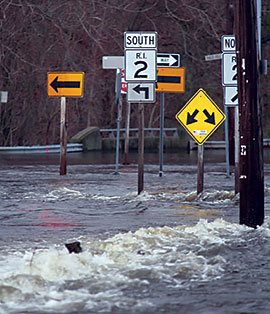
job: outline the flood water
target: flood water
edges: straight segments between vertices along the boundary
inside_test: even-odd
[[[196,152],[164,154],[163,176],[159,177],[159,167],[158,154],[145,153],[144,192],[137,196],[137,154],[130,154],[130,165],[119,165],[119,174],[115,176],[114,153],[68,154],[67,176],[59,176],[59,155],[0,154],[0,313],[146,313],[187,314],[270,313],[270,217],[269,213],[270,195],[270,164],[269,152],[265,152],[265,224],[255,230],[239,224],[239,196],[234,194],[234,177],[227,178],[224,151],[205,151],[204,192],[198,197],[196,193],[197,177]],[[69,254],[64,244],[75,241],[81,242],[82,254]]]

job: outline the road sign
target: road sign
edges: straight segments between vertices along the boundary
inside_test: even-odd
[[[236,54],[234,53],[223,53],[222,58],[222,85],[225,86],[237,86],[237,63]]]
[[[136,49],[140,48],[149,49],[157,49],[157,33],[155,32],[125,32],[124,35],[124,45],[125,49]]]
[[[130,102],[136,103],[143,102],[143,103],[150,102],[152,103],[156,101],[155,84],[156,83],[128,83],[127,96],[127,101]]]
[[[103,69],[119,69],[117,68],[123,69],[124,67],[124,56],[103,56],[102,59],[102,65]]]
[[[7,103],[8,99],[8,91],[0,91],[0,102],[3,103]]]
[[[223,35],[222,38],[221,42],[221,46],[222,52],[235,52],[236,48],[235,36],[233,35]]]
[[[206,55],[205,57],[205,61],[210,61],[222,59],[222,54],[220,53],[216,54]]]
[[[185,91],[185,68],[182,67],[178,68],[157,67],[157,76],[156,91],[159,92],[165,92],[184,93]]]
[[[125,74],[126,74],[125,78],[127,82],[152,82],[156,81],[156,50],[143,50],[125,49]]]
[[[202,145],[214,132],[221,124],[226,118],[224,114],[220,109],[207,94],[203,89],[199,89],[194,95],[187,103],[176,115],[176,119],[199,145]]]
[[[180,54],[164,53],[158,53],[157,56],[157,67],[180,67]]]
[[[225,87],[224,88],[224,104],[227,106],[238,106],[238,90],[237,86],[227,86]]]
[[[121,72],[121,94],[127,94],[127,82],[125,80],[125,69],[122,69]]]
[[[84,72],[48,72],[47,75],[47,88],[48,96],[53,97],[82,97],[83,95],[83,86]]]

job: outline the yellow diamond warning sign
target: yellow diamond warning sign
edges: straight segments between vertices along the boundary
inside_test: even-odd
[[[222,123],[226,117],[224,113],[221,110],[207,94],[203,89],[199,89],[180,111],[176,114],[176,118],[178,121],[198,144],[201,145],[207,140]]]

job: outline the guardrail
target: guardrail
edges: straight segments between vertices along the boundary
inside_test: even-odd
[[[111,138],[115,138],[116,136],[117,129],[110,129],[102,128],[104,129],[100,129],[100,133],[103,138],[107,137]],[[154,136],[159,136],[160,130],[160,128],[144,128],[145,137],[146,136],[151,136],[156,137]],[[178,128],[164,128],[164,136],[178,136],[177,129]],[[129,132],[130,137],[138,137],[138,128],[131,128],[130,127]],[[126,131],[125,127],[120,129],[120,137],[122,134],[121,133],[125,133]]]
[[[203,144],[206,149],[225,149],[225,141],[207,141]],[[190,140],[189,142],[188,140],[188,150],[192,150],[197,149],[198,145],[195,141]],[[266,147],[270,147],[270,140],[268,137],[267,139],[263,139],[263,146]]]
[[[13,146],[5,147],[0,147],[0,153],[59,153],[60,151],[60,146],[61,145],[57,144],[56,145],[52,145],[38,146],[40,145],[32,146],[17,146],[11,147]],[[71,143],[67,144],[67,153],[74,152],[82,152],[83,150],[83,145],[78,143]]]

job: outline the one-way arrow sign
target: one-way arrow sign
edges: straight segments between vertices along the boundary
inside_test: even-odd
[[[47,87],[48,91],[48,96],[55,97],[82,97],[83,93],[83,83],[84,73],[82,72],[48,72],[47,75],[48,80],[47,78],[48,83]]]
[[[157,67],[180,67],[180,54],[162,53],[158,53],[157,56]]]
[[[127,92],[127,101],[129,102],[136,103],[143,102],[147,103],[148,102],[152,103],[156,101],[155,84],[153,83],[128,83]]]

